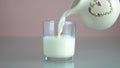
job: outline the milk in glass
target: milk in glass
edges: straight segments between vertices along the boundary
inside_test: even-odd
[[[74,31],[75,28],[72,22],[68,21],[64,21],[67,23],[63,23],[62,27],[61,25],[62,30],[61,28],[62,31],[59,31],[59,29],[57,30],[58,32],[59,33],[55,34],[56,31],[54,30],[56,30],[54,26],[56,26],[58,29],[58,24],[60,23],[57,23],[57,27],[55,24],[51,25],[50,25],[47,27],[45,28],[49,28],[51,29],[47,29],[51,31],[48,31],[49,34],[43,37],[43,44],[44,52],[44,56],[48,58],[53,58],[51,59],[56,58],[69,58],[73,57],[75,52],[74,53],[75,49],[75,29]],[[63,26],[65,25],[66,28],[63,29]],[[64,32],[64,34],[60,33],[63,32]],[[51,34],[53,35],[48,35]],[[50,28],[51,26],[52,28]]]
[[[75,42],[75,38],[70,36],[61,36],[60,38],[57,36],[47,36],[43,38],[44,48],[44,55],[48,57],[57,58],[61,58],[72,57],[74,54]]]

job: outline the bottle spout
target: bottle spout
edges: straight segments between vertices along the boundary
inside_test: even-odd
[[[73,0],[71,7],[71,9],[78,5],[78,3],[81,1],[79,0]]]
[[[70,8],[70,13],[73,14],[79,14],[82,9],[82,6],[81,1],[83,0],[73,0],[72,4]]]

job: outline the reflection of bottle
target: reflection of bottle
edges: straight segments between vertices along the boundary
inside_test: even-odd
[[[60,62],[56,62],[48,61],[44,61],[44,68],[74,68],[74,62],[72,61]]]

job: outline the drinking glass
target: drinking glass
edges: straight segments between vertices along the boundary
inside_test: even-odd
[[[43,22],[43,48],[44,56],[45,60],[57,61],[72,60],[74,56],[75,50],[75,23],[72,22],[74,21],[65,21],[65,23],[63,27],[62,33],[61,33],[59,37],[58,35],[58,26],[59,22],[58,24],[59,21],[51,20],[47,20]]]

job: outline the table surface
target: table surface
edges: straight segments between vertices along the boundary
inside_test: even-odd
[[[42,41],[42,38],[40,37],[0,37],[0,68],[120,68],[120,37],[93,37],[80,37],[76,38],[76,46],[74,59],[73,61],[59,62],[44,61]]]

